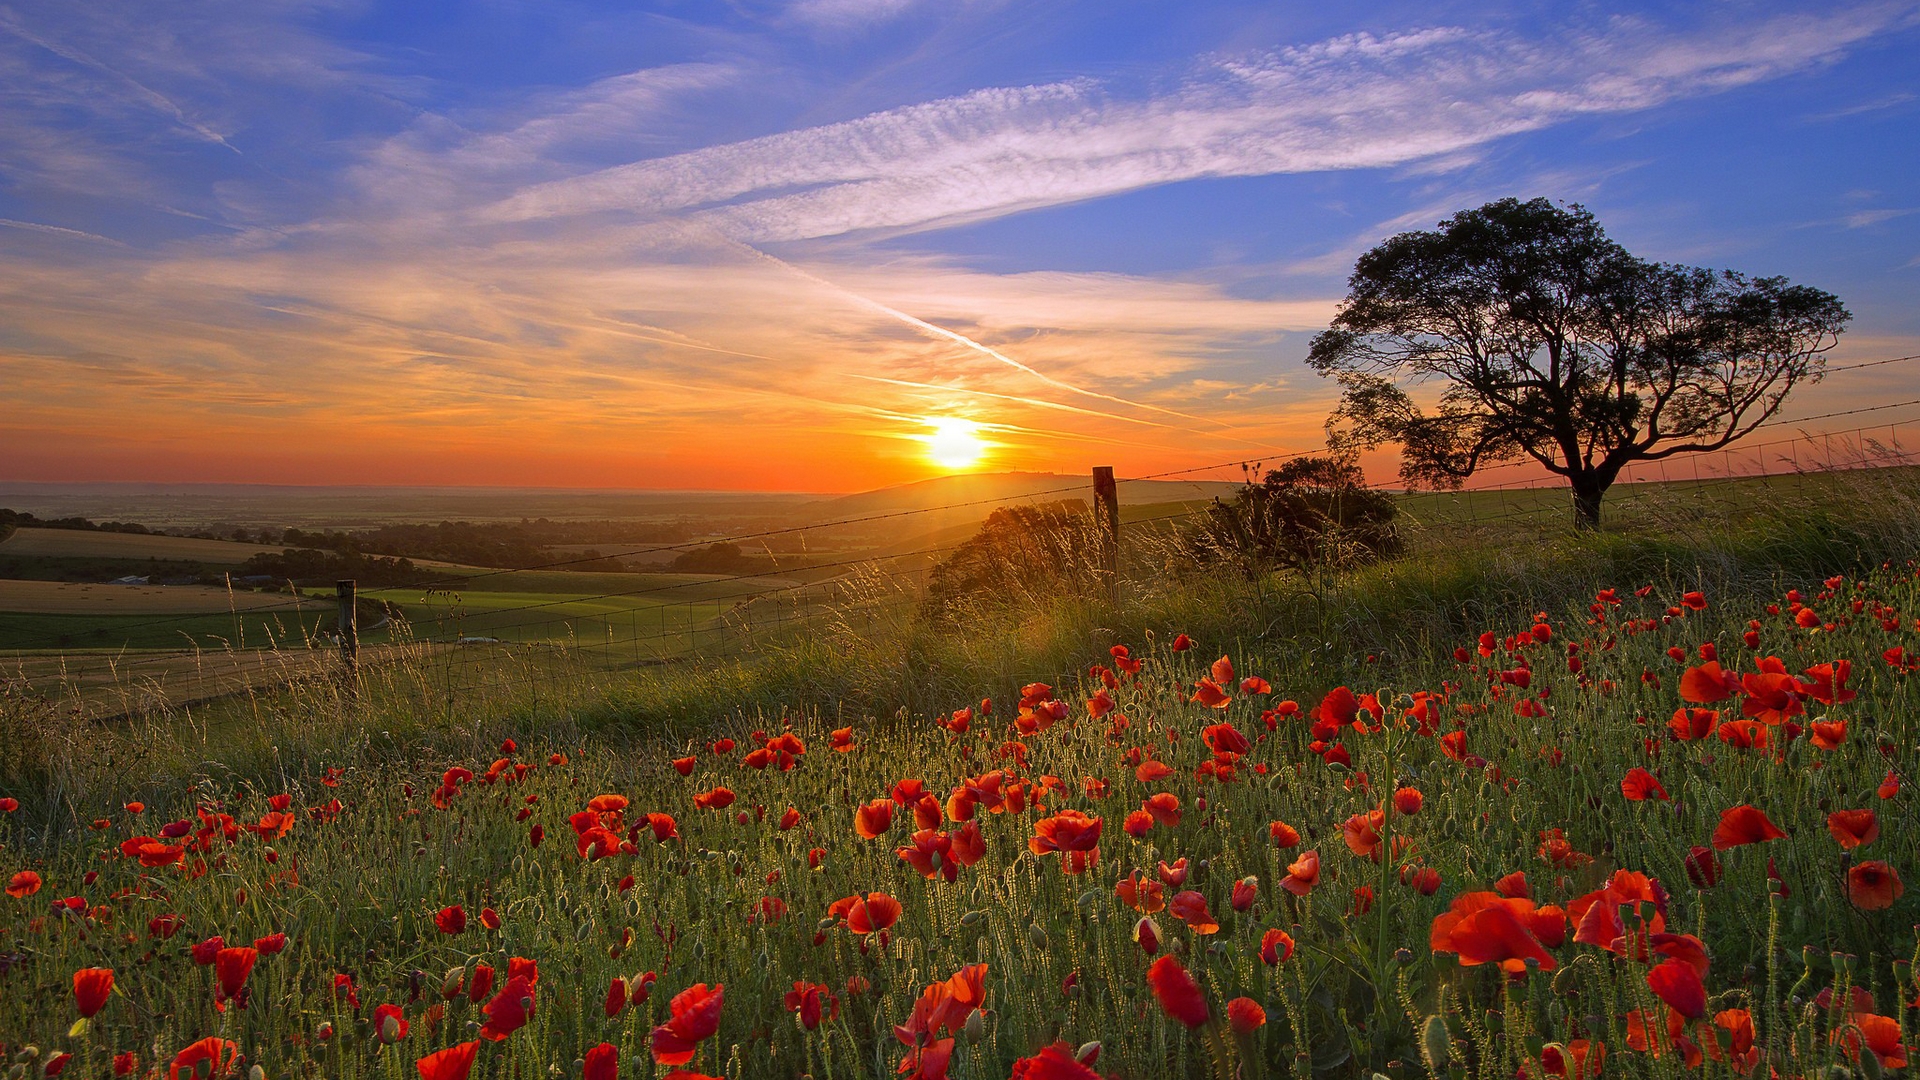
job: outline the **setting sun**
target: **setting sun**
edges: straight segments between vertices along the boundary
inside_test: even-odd
[[[978,463],[986,451],[986,445],[979,435],[980,425],[974,421],[958,418],[939,418],[926,421],[933,431],[925,437],[929,461],[942,468],[952,470],[964,469]]]

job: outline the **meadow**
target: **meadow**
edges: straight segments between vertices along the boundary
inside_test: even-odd
[[[878,594],[879,626],[849,610],[756,657],[559,682],[502,675],[483,693],[445,696],[403,663],[374,671],[351,697],[330,684],[107,727],[68,721],[9,695],[0,788],[0,871],[15,891],[0,906],[0,1042],[22,1075],[583,1076],[1330,1077],[1867,1076],[1904,1068],[1915,1004],[1914,821],[1916,585],[1901,489],[1853,486],[1840,498],[1782,494],[1703,534],[1684,498],[1657,528],[1586,536],[1453,529],[1401,560],[1334,578],[1269,578],[1169,569],[1132,579],[1123,597],[1009,597],[960,632],[931,635]]]

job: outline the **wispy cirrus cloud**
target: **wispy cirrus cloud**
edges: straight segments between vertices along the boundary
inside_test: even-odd
[[[1131,98],[1094,79],[988,89],[834,124],[647,160],[532,186],[485,210],[484,220],[510,222],[614,211],[650,216],[691,215],[753,242],[789,241],[863,231],[924,229],[1196,178],[1381,167],[1438,157],[1581,116],[1646,109],[1678,98],[1723,91],[1828,64],[1865,40],[1914,23],[1916,4],[1896,3],[1683,30],[1625,19],[1540,42],[1501,32],[1442,27],[1382,36],[1359,34],[1253,56],[1216,59],[1167,92]]]

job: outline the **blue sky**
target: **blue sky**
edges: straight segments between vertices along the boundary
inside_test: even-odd
[[[1920,353],[1919,3],[1617,5],[925,2],[921,0],[796,0],[787,3],[133,4],[0,5],[0,378],[23,408],[0,434],[0,478],[734,487],[775,486],[838,491],[927,476],[924,441],[940,418],[971,420],[994,446],[986,466],[1079,472],[1098,458],[1136,474],[1313,443],[1333,395],[1299,360],[1339,299],[1354,256],[1385,237],[1506,194],[1580,201],[1638,255],[1789,277],[1839,293],[1857,315],[1838,360]],[[1920,387],[1901,364],[1816,387],[1794,408],[1823,411]]]

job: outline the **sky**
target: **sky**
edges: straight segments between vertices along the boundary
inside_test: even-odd
[[[919,480],[957,468],[1141,475],[1315,447],[1337,390],[1303,366],[1308,341],[1334,315],[1356,256],[1385,238],[1506,195],[1582,203],[1635,255],[1787,278],[1838,293],[1855,315],[1834,364],[1920,353],[1920,2],[1596,4],[1004,0],[482,0],[462,4],[88,1],[0,5],[0,480],[400,484],[848,491]],[[1800,416],[1920,395],[1920,363],[1838,373],[1787,406]]]

